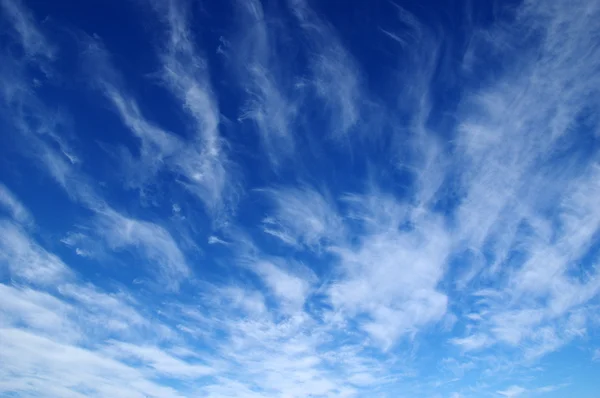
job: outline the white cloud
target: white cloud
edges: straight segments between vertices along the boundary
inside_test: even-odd
[[[41,290],[6,286],[2,292],[11,297],[2,308],[0,352],[0,391],[31,397],[41,391],[54,396],[174,397],[183,396],[279,396],[300,397],[308,394],[327,396],[352,396],[359,388],[348,387],[343,372],[362,386],[386,373],[358,347],[353,351],[320,347],[331,341],[327,325],[323,325],[303,308],[312,287],[314,274],[285,262],[260,263],[256,270],[271,293],[271,301],[248,287],[222,290],[213,308],[210,301],[195,303],[182,315],[162,309],[162,302],[137,300],[128,292],[113,292],[83,281],[57,257],[45,251],[18,227],[7,221],[1,225],[2,266],[12,281],[45,288]],[[142,115],[141,107],[120,85],[119,78],[100,61],[94,66],[102,70],[97,82],[126,125],[142,143],[143,162],[138,165],[149,166],[151,174],[164,162],[170,171],[181,177],[186,186],[199,195],[209,209],[221,200],[221,182],[226,181],[218,171],[223,163],[221,141],[218,135],[219,113],[204,71],[188,36],[184,13],[176,2],[156,6],[168,25],[169,40],[163,52],[164,82],[189,112],[198,130],[191,143],[159,128]],[[149,262],[160,277],[155,287],[156,294],[192,275],[185,257],[171,233],[159,225],[123,215],[106,203],[89,179],[67,155],[56,149],[56,144],[33,138],[30,124],[25,123],[22,130],[35,148],[35,157],[74,202],[92,210],[92,220],[80,227],[85,233],[67,235],[64,243],[82,251],[89,247],[81,244],[90,239],[102,241],[113,250],[135,249],[141,256],[140,267]],[[299,240],[307,239],[306,244],[321,244],[301,228],[296,229]],[[172,379],[181,391],[160,384]],[[99,48],[89,47],[87,56],[94,57]],[[203,383],[190,385],[188,381],[206,377]],[[166,295],[182,306],[181,296]],[[200,306],[207,308],[207,314],[192,311]],[[169,318],[169,326],[156,319]],[[18,98],[29,101],[35,96]],[[180,355],[192,352],[199,356]]]
[[[183,396],[174,390],[156,383],[153,379],[162,377],[197,378],[212,373],[212,368],[197,363],[192,359],[185,360],[170,354],[162,347],[154,345],[177,339],[173,331],[150,314],[142,314],[136,308],[141,304],[127,292],[111,293],[78,280],[77,276],[62,263],[58,263],[65,270],[48,280],[43,277],[44,266],[55,265],[59,260],[39,247],[22,232],[20,238],[7,240],[5,248],[12,248],[11,252],[1,250],[10,256],[5,259],[11,280],[38,286],[42,291],[29,287],[0,284],[0,293],[3,298],[0,305],[0,373],[2,379],[0,391],[25,396],[37,395],[41,391],[53,395],[78,397],[89,396],[107,396],[130,397],[135,396],[178,397]],[[23,270],[24,263],[35,267],[37,272],[31,278],[28,270]],[[97,344],[108,338],[112,339],[109,345]],[[179,342],[180,351],[191,351]],[[2,237],[11,236],[5,229]],[[14,254],[27,252],[27,256]],[[31,279],[22,279],[23,274]]]
[[[214,235],[210,235],[208,239],[208,244],[213,245],[217,244],[224,245],[228,245],[228,242],[225,241],[218,237]]]
[[[309,188],[289,188],[264,190],[265,194],[275,203],[275,211],[263,220],[265,232],[279,239],[286,244],[295,245],[303,244],[311,248],[316,249],[325,244],[331,244],[344,236],[344,225],[330,199]]]
[[[154,274],[154,282],[158,282],[162,286],[177,290],[181,282],[192,275],[186,256],[170,232],[162,226],[149,221],[136,219],[122,214],[105,204],[100,199],[93,197],[90,202],[94,215],[89,224],[78,227],[82,232],[72,232],[60,241],[73,249],[77,255],[101,261],[107,258],[110,252],[134,251],[143,261],[127,264],[129,266],[141,275]],[[140,265],[145,262],[152,267],[146,268]]]
[[[4,46],[0,55],[1,61],[0,81],[2,88],[0,92],[0,112],[7,122],[6,130],[14,132],[13,139],[9,146],[31,159],[46,172],[72,196],[82,198],[87,194],[77,186],[70,166],[81,162],[72,145],[74,138],[70,132],[70,117],[60,110],[44,103],[37,96],[37,82],[42,81],[46,83],[52,79],[50,71],[53,50],[51,45],[42,34],[29,11],[25,10],[20,2],[2,1],[2,7],[7,14],[11,15],[10,20],[21,34],[9,45],[22,48],[23,54],[9,52]],[[30,75],[36,75],[35,79]]]
[[[70,278],[71,272],[67,266],[56,256],[48,252],[30,239],[28,235],[18,226],[8,221],[0,220],[0,266],[4,269],[8,271],[9,275],[16,280],[30,283],[36,285],[52,285],[59,281]]]
[[[16,98],[4,98],[10,111],[15,114],[13,121],[19,129],[29,146],[24,151],[42,165],[45,169],[65,191],[73,201],[89,208],[97,215],[96,220],[97,233],[104,237],[111,248],[120,249],[126,246],[139,248],[141,253],[154,263],[167,286],[176,287],[182,278],[190,274],[183,254],[168,232],[163,228],[152,223],[128,218],[113,210],[96,192],[95,185],[86,175],[81,172],[65,153],[70,152],[60,135],[54,132],[55,122],[46,109],[29,90],[21,90]],[[47,253],[29,240],[19,228],[8,222],[3,222],[1,227],[5,232],[0,243],[7,248],[3,252],[2,260],[6,262],[15,276],[35,283],[46,284],[53,280],[62,278],[70,272],[56,257]],[[135,104],[128,103],[125,98],[119,97],[117,102],[134,114],[137,109]],[[141,133],[148,126],[133,116],[131,121]],[[157,143],[162,149],[169,144],[168,137],[161,136]],[[102,55],[99,49],[89,48],[92,53]],[[9,203],[9,197],[3,193],[3,203]],[[91,253],[78,247],[79,253],[85,255]],[[36,115],[39,120],[27,117],[29,113]],[[17,202],[10,201],[14,213],[15,210]],[[113,88],[110,83],[106,83],[105,90]],[[16,112],[10,109],[17,104]],[[18,81],[10,84],[26,84]],[[105,67],[100,61],[98,67]],[[25,106],[25,112],[20,108]],[[8,261],[10,255],[12,261]]]
[[[28,288],[17,288],[0,284],[0,293],[2,296],[2,303],[0,303],[0,313],[2,316],[0,319],[0,325],[4,326],[13,325],[23,325],[28,329],[33,330],[42,335],[48,335],[60,341],[67,342],[76,341],[82,338],[80,330],[68,319],[68,314],[74,309],[67,304],[47,293],[38,291]]]
[[[551,385],[540,387],[539,387],[534,390],[536,393],[543,394],[547,393],[552,392],[565,387],[569,385],[567,384],[561,384],[557,385]]]
[[[481,334],[476,334],[478,335],[473,335],[462,338],[454,338],[449,341],[458,346],[462,349],[466,351],[470,351],[477,350],[484,348],[489,345],[492,341],[487,335]]]
[[[103,292],[94,287],[81,284],[70,284],[59,287],[60,293],[55,295],[29,288],[19,288],[0,284],[3,299],[0,305],[0,364],[0,391],[25,396],[37,395],[42,391],[47,394],[78,397],[89,396],[100,397],[108,395],[122,397],[142,396],[171,397],[183,396],[174,390],[153,382],[153,378],[168,377],[196,378],[211,373],[210,368],[172,356],[158,346],[149,346],[150,342],[162,340],[162,325],[153,323],[143,331],[138,323],[149,323],[125,302],[125,297]],[[114,340],[108,345],[98,345],[98,341],[109,336],[145,342],[141,345]],[[114,328],[117,323],[123,324],[123,328]],[[140,366],[139,361],[143,362],[147,366]]]
[[[288,76],[285,69],[290,69],[291,65],[287,65],[276,47],[280,38],[286,33],[277,30],[278,24],[268,23],[268,19],[277,17],[266,13],[259,0],[238,1],[238,10],[240,30],[237,34],[232,46],[225,52],[234,63],[234,69],[248,98],[241,111],[240,122],[249,119],[256,125],[264,149],[272,164],[279,166],[284,159],[292,156],[296,146],[293,127],[298,110],[298,95],[295,91],[293,77]]]
[[[264,295],[261,291],[249,289],[248,287],[234,286],[220,287],[213,287],[204,299],[211,303],[212,306],[216,308],[223,306],[232,308],[236,310],[240,310],[252,316],[260,317],[267,314],[267,308]]]
[[[36,335],[30,332],[13,328],[3,328],[0,332],[3,337],[0,342],[0,374],[4,375],[0,390],[31,396],[42,391],[52,395],[71,397],[95,396],[134,397],[148,396],[169,398],[183,396],[171,388],[162,386],[145,378],[140,371],[95,352],[75,346],[60,343],[49,338]],[[40,369],[45,369],[41,375]]]
[[[161,50],[162,72],[163,82],[179,102],[183,110],[189,114],[193,121],[193,136],[188,139],[184,138],[187,132],[174,133],[164,130],[144,115],[136,98],[128,91],[111,62],[108,52],[97,38],[86,38],[86,64],[96,85],[114,107],[125,125],[140,141],[141,146],[139,158],[133,158],[129,153],[123,160],[129,184],[134,187],[143,187],[148,184],[155,183],[159,173],[164,169],[168,170],[176,176],[179,182],[200,199],[210,213],[217,213],[231,205],[235,195],[235,184],[231,179],[230,171],[231,166],[224,149],[224,142],[219,133],[219,114],[218,105],[211,91],[206,71],[200,66],[203,62],[196,53],[186,33],[181,30],[187,25],[174,2],[169,8],[170,15],[167,21],[176,25],[166,25],[171,35],[182,35],[177,37],[173,36],[165,49]]]
[[[312,77],[311,82],[316,94],[331,115],[331,120],[330,130],[332,135],[337,138],[345,135],[357,125],[361,118],[361,110],[366,103],[361,103],[363,95],[359,73],[352,57],[340,42],[333,27],[319,17],[308,5],[304,0],[290,0],[289,4],[298,22],[310,42],[309,47]]]
[[[112,248],[121,248],[125,246],[136,247],[154,263],[168,286],[176,287],[178,282],[190,273],[183,254],[168,232],[163,228],[148,222],[128,218],[111,209],[98,194],[87,177],[54,148],[59,142],[47,142],[30,130],[29,120],[20,115],[15,120],[31,147],[26,149],[27,153],[44,166],[46,170],[66,192],[72,200],[89,208],[97,214],[96,225],[98,232]],[[69,271],[59,259],[47,253],[35,244],[16,226],[4,220],[0,227],[4,231],[0,243],[4,248],[1,258],[8,266],[16,277],[38,284],[47,284],[64,277]],[[47,122],[44,108],[33,98],[26,91],[18,101],[32,106],[32,112],[40,117],[43,125]],[[3,191],[2,202],[10,204],[13,213],[21,217],[26,217],[23,209]],[[83,254],[89,254],[84,249],[76,248]]]
[[[457,133],[457,167],[462,167],[461,190],[464,195],[457,213],[456,245],[477,254],[459,280],[459,287],[468,289],[484,281],[493,282],[498,294],[481,300],[482,309],[470,337],[452,340],[474,348],[499,343],[506,347],[518,347],[522,356],[529,360],[535,360],[562,347],[575,338],[584,334],[591,309],[588,304],[598,295],[598,276],[594,264],[583,264],[581,260],[589,250],[600,227],[599,213],[593,205],[599,198],[597,158],[588,156],[574,143],[568,162],[561,158],[561,149],[565,142],[576,142],[579,138],[578,118],[597,105],[593,85],[586,84],[587,78],[597,81],[596,70],[600,64],[600,54],[595,50],[589,53],[595,30],[581,22],[599,16],[600,9],[578,3],[574,8],[560,1],[548,8],[546,3],[534,1],[517,10],[518,16],[513,25],[494,31],[494,35],[475,36],[471,44],[470,63],[492,48],[500,55],[513,52],[524,29],[540,40],[523,50],[518,61],[504,62],[504,72],[466,97]]]
[[[90,261],[107,246],[117,252],[136,251],[135,272],[144,273],[147,266],[158,276],[150,294],[144,285],[110,289],[111,282],[94,284],[94,271],[86,272],[86,281],[15,223],[0,220],[0,296],[0,391],[32,397],[42,391],[53,396],[173,397],[178,396],[238,397],[377,396],[415,386],[412,395],[432,396],[410,366],[420,361],[420,339],[434,323],[450,320],[454,328],[433,328],[451,343],[439,347],[459,347],[465,363],[443,362],[453,381],[430,380],[437,387],[457,382],[467,370],[496,377],[494,384],[510,385],[532,369],[521,369],[587,333],[600,287],[597,264],[587,263],[600,230],[600,173],[596,158],[578,147],[596,132],[576,126],[597,108],[600,56],[595,42],[600,10],[596,4],[530,1],[516,9],[517,18],[471,39],[466,68],[476,69],[478,58],[494,53],[501,61],[492,76],[478,76],[475,89],[467,77],[458,111],[452,115],[459,128],[437,133],[430,119],[432,100],[427,93],[440,57],[440,44],[411,16],[401,12],[404,36],[386,27],[384,33],[412,52],[411,35],[423,46],[408,64],[422,68],[398,95],[412,104],[398,107],[408,120],[410,160],[385,152],[408,169],[414,181],[405,197],[379,191],[374,177],[365,192],[334,196],[302,186],[262,190],[275,206],[265,219],[259,210],[263,230],[294,249],[283,254],[261,236],[250,240],[235,219],[217,234],[197,240],[209,243],[207,264],[219,264],[218,285],[196,280],[178,237],[157,220],[159,211],[148,217],[123,215],[102,200],[64,140],[48,131],[58,130],[27,80],[24,65],[43,68],[41,60],[13,60],[0,66],[4,107],[31,148],[27,149],[75,202],[92,210],[91,219],[62,241]],[[162,82],[191,120],[192,137],[167,131],[146,117],[143,104],[123,83],[101,47],[90,47],[88,55],[97,62],[96,84],[140,145],[140,155],[132,161],[130,185],[153,183],[163,170],[200,199],[212,217],[236,193],[227,146],[220,133],[221,116],[204,57],[196,47],[191,18],[182,1],[152,2],[167,31],[159,53]],[[241,3],[242,23],[242,85],[249,90],[245,116],[254,120],[272,159],[296,149],[297,103],[271,41],[274,35],[259,2]],[[299,0],[290,5],[310,44],[310,82],[330,119],[335,137],[354,130],[366,112],[358,67],[328,24]],[[29,58],[52,58],[53,50],[20,3],[2,1],[3,11],[12,17],[18,41]],[[561,386],[496,388],[480,382],[469,390],[475,396],[495,394],[510,397],[554,391]],[[27,225],[32,217],[8,189],[0,185],[0,202],[14,220]],[[174,295],[165,291],[184,281],[194,288]],[[438,352],[435,348],[425,355],[433,363]],[[458,207],[439,203],[449,197]],[[404,351],[403,339],[410,339],[410,348]],[[446,397],[451,390],[435,392]]]
[[[3,12],[7,21],[17,33],[19,42],[22,44],[25,51],[28,56],[39,56],[50,59],[54,57],[56,49],[48,42],[38,26],[30,12],[22,5],[20,0],[2,0],[0,3],[0,8]]]
[[[178,320],[182,332],[211,343],[221,359],[219,371],[222,376],[212,384],[208,384],[203,391],[207,396],[280,396],[301,397],[308,395],[339,397],[359,395],[361,389],[368,391],[375,383],[381,383],[386,374],[386,367],[368,354],[360,344],[341,343],[332,336],[343,331],[336,330],[314,318],[306,308],[299,307],[306,295],[305,282],[292,272],[270,264],[267,268],[259,264],[263,271],[258,271],[277,301],[271,301],[269,293],[265,296],[246,285],[233,288],[208,289],[206,297],[201,297],[202,306],[192,305],[176,305],[177,310],[169,312]],[[348,387],[348,380],[352,380],[354,387]]]
[[[186,261],[185,256],[169,232],[160,226],[147,221],[142,221],[126,217],[110,209],[98,212],[95,223],[96,233],[105,240],[108,246],[114,250],[121,250],[127,248],[134,248],[156,267],[155,271],[160,275],[160,283],[175,289],[183,279],[191,275],[191,271]]]
[[[48,106],[37,97],[38,86],[53,81],[52,63],[56,57],[57,48],[47,39],[32,13],[18,0],[1,0],[0,5],[0,18],[5,21],[3,33],[9,33],[12,39],[4,43],[0,55],[2,66],[0,70],[0,97],[2,101],[0,113],[4,113],[11,129],[15,129],[15,144],[26,154],[43,164],[59,183],[65,184],[67,162],[71,164],[81,162],[72,145],[73,137],[69,131],[71,119],[59,108]],[[20,51],[10,51],[17,47]]]
[[[282,305],[291,305],[293,309],[297,310],[303,306],[307,298],[309,292],[310,286],[309,280],[305,279],[300,276],[292,274],[270,262],[264,261],[260,261],[252,267],[254,271],[262,277],[265,283],[273,293],[277,297],[282,301]]]
[[[517,64],[509,66],[502,78],[472,95],[459,130],[459,148],[470,172],[463,177],[468,192],[458,215],[471,244],[481,246],[486,238],[496,240],[497,257],[503,258],[502,251],[509,249],[498,244],[505,240],[497,238],[498,227],[510,234],[524,218],[531,217],[530,209],[540,207],[549,201],[557,199],[557,181],[565,181],[573,176],[575,165],[563,164],[560,170],[553,169],[552,155],[559,138],[565,138],[572,134],[571,126],[575,117],[587,107],[593,88],[584,82],[583,76],[592,75],[598,62],[597,56],[587,57],[576,65],[567,62],[591,40],[592,31],[576,22],[580,18],[592,18],[585,6],[575,7],[568,13],[561,11],[562,2],[548,8],[541,2],[533,2],[520,10],[519,24],[528,24],[530,30],[540,35],[541,45],[525,53]],[[513,35],[524,25],[518,25],[500,35],[495,44],[500,45],[516,39]],[[543,188],[548,193],[543,199],[536,194]],[[548,97],[549,101],[539,102],[540,97]],[[537,112],[530,112],[533,106]],[[508,112],[512,117],[506,118]]]
[[[598,168],[595,164],[584,171],[579,178],[570,183],[568,192],[563,196],[558,214],[559,219],[564,220],[560,232],[556,232],[556,238],[551,242],[544,236],[535,236],[529,239],[527,248],[529,257],[521,267],[512,272],[504,291],[498,297],[488,299],[488,305],[492,305],[479,321],[486,327],[497,342],[516,347],[526,343],[525,356],[531,359],[540,357],[561,347],[576,337],[585,334],[589,310],[584,305],[596,296],[600,290],[597,276],[591,275],[584,278],[574,278],[568,274],[575,258],[581,258],[588,249],[589,245],[600,226],[600,218],[592,204],[596,197],[600,198],[597,182]],[[514,303],[510,306],[504,305],[508,297]]]
[[[183,184],[193,193],[199,196],[210,211],[215,211],[224,205],[233,205],[237,191],[233,167],[225,150],[226,144],[219,131],[220,116],[217,98],[213,93],[205,60],[201,58],[193,41],[189,26],[189,13],[182,2],[174,0],[167,2],[152,2],[159,17],[163,19],[168,35],[168,39],[159,54],[162,64],[162,74],[163,82],[179,102],[181,106],[191,117],[194,123],[194,135],[190,141],[185,144],[185,150],[175,158],[177,169],[188,178]]]
[[[114,293],[110,294],[102,291],[92,285],[75,284],[74,283],[60,285],[57,289],[61,296],[68,300],[73,300],[77,305],[85,308],[85,313],[80,311],[78,315],[85,318],[88,323],[95,326],[97,331],[105,329],[126,334],[131,331],[138,331],[138,329],[146,327],[152,327],[151,322],[147,319],[134,308],[131,303],[132,299],[125,294]]]
[[[171,355],[159,348],[145,345],[141,346],[122,342],[109,342],[108,346],[102,350],[112,357],[127,360],[140,361],[143,365],[136,368],[140,369],[147,368],[152,369],[160,375],[169,376],[187,379],[195,379],[210,375],[215,372],[215,369],[199,363],[189,363],[181,359]]]
[[[497,391],[497,394],[501,395],[508,398],[513,398],[521,395],[527,391],[525,388],[518,386],[514,385],[502,391]]]
[[[70,144],[71,138],[68,133],[60,134],[56,130],[67,130],[68,121],[60,113],[49,108],[37,98],[34,86],[26,72],[33,68],[37,73],[43,72],[46,67],[46,63],[37,59],[27,59],[8,57],[0,53],[2,60],[0,79],[1,86],[0,93],[0,114],[9,122],[6,128],[13,132],[13,144],[18,150],[31,159],[52,177],[57,183],[66,188],[70,184],[71,172],[70,167],[77,157]],[[79,193],[73,192],[74,197]]]
[[[69,232],[65,237],[60,240],[60,242],[73,249],[77,255],[82,257],[89,258],[96,258],[100,256],[102,251],[102,246],[100,243],[93,240],[89,238],[89,236],[81,232]]]
[[[330,250],[339,257],[339,276],[330,286],[328,294],[334,307],[352,316],[363,313],[370,317],[370,321],[361,326],[384,347],[389,347],[402,335],[414,335],[421,327],[441,319],[446,312],[447,296],[436,288],[443,276],[450,245],[449,238],[440,219],[417,216],[412,220],[413,226],[409,231],[400,231],[401,224],[407,221],[405,211],[390,198],[379,196],[375,202],[372,198],[352,198],[356,209],[354,214],[363,222],[366,232],[355,247],[334,247]]]
[[[0,183],[0,207],[3,207],[10,215],[14,220],[22,224],[27,225],[31,225],[33,222],[33,218],[29,211],[8,188],[4,185]]]

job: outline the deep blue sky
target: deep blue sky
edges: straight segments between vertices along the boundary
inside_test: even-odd
[[[598,398],[600,362],[599,306],[600,200],[599,128],[600,68],[600,4],[595,0],[459,1],[202,1],[188,0],[70,1],[0,0],[0,395],[26,397],[412,397],[435,398],[572,396]]]

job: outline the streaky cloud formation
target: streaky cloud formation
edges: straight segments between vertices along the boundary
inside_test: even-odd
[[[248,97],[239,114],[239,121],[251,120],[255,125],[266,153],[270,160],[276,167],[286,158],[293,156],[296,144],[293,130],[299,106],[298,90],[294,87],[296,83],[284,69],[293,66],[283,64],[277,52],[284,52],[280,49],[282,38],[287,34],[284,27],[278,26],[283,23],[272,20],[267,16],[260,1],[238,1],[237,5],[241,29],[232,40],[233,45],[229,46],[226,53],[235,63],[235,68],[240,76],[240,82]]]
[[[309,81],[318,98],[322,102],[330,116],[330,130],[334,137],[347,134],[360,120],[360,103],[363,99],[360,85],[360,81],[354,61],[339,41],[335,30],[331,27],[312,11],[306,2],[302,0],[289,0],[290,6],[294,15],[308,40],[311,55],[309,61],[311,76]]]
[[[19,223],[23,224],[28,225],[32,223],[32,217],[29,211],[14,195],[7,187],[0,183],[0,204],[5,212],[13,219]]]
[[[227,163],[218,130],[219,116],[201,67],[197,65],[203,63],[195,53],[185,31],[185,21],[177,20],[183,16],[169,16],[169,23],[176,24],[171,27],[173,53],[160,55],[164,61],[164,82],[182,103],[193,119],[197,130],[189,141],[180,136],[162,129],[144,117],[136,100],[122,86],[121,79],[112,65],[103,44],[91,38],[87,39],[86,57],[97,74],[95,84],[112,104],[124,123],[140,141],[141,147],[138,159],[128,159],[127,172],[129,183],[134,187],[142,187],[152,181],[164,168],[181,178],[180,183],[200,198],[209,211],[216,212],[229,198],[225,195],[232,195],[231,186],[226,186],[228,176]]]
[[[263,220],[264,232],[271,235],[292,246],[305,245],[314,249],[337,241],[344,236],[344,225],[331,201],[319,193],[307,187],[295,188],[285,188],[265,190],[264,193],[274,202],[276,210]]]
[[[600,92],[600,3],[588,0],[530,0],[492,4],[472,2],[426,3],[375,1],[367,6],[358,2],[149,0],[98,4],[0,0],[0,381],[0,395],[27,397],[451,397],[596,397],[599,360],[600,141],[598,116]]]
[[[10,21],[10,26],[12,30],[17,36],[19,41],[22,45],[26,55],[30,57],[37,57],[51,59],[55,57],[55,50],[53,45],[49,43],[43,33],[38,29],[36,21],[31,13],[20,1],[3,0],[0,4],[5,18]]]
[[[236,186],[235,181],[231,181],[233,171],[225,149],[225,143],[219,132],[220,117],[217,100],[212,91],[206,63],[197,52],[189,26],[186,9],[179,3],[175,1],[168,2],[154,1],[153,5],[157,13],[163,17],[169,37],[164,49],[159,55],[162,61],[162,69],[163,81],[185,109],[194,122],[195,132],[191,141],[186,144],[187,148],[177,166],[188,178],[184,185],[203,200],[206,206],[213,211],[223,204],[235,199]]]
[[[2,233],[2,237],[0,242],[2,249],[2,254],[1,256],[3,267],[10,277],[16,281],[25,282],[35,285],[51,285],[55,282],[68,277],[71,273],[68,267],[56,256],[51,253],[49,253],[33,241],[22,228],[7,220],[3,220],[0,226]]]

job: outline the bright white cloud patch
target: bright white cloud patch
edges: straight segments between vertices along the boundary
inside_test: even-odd
[[[600,5],[592,1],[534,0],[494,6],[470,1],[424,7],[376,0],[373,4],[300,1],[199,2],[183,0],[154,0],[96,5],[0,0],[0,395],[27,397],[457,397],[593,396],[598,388],[590,376],[599,366],[600,140],[598,115],[600,92]]]

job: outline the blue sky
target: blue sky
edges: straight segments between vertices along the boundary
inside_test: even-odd
[[[0,395],[11,397],[351,397],[496,398],[561,397],[598,398],[600,389],[600,126],[600,2],[592,0],[459,1],[281,1],[107,0],[72,1],[0,0]]]

